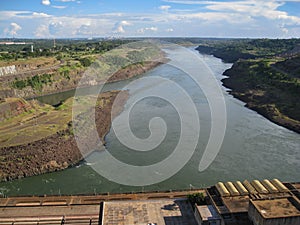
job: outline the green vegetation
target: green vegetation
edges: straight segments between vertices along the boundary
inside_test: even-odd
[[[58,69],[59,74],[68,79],[69,81],[70,79],[70,67],[68,66],[63,66]]]
[[[84,72],[89,70],[91,77],[90,82],[84,85],[94,85],[103,82],[113,76],[109,81],[110,82],[129,78],[143,72],[146,68],[150,69],[150,63],[146,65],[145,62],[156,60],[162,56],[161,50],[150,43],[140,42],[132,42],[135,40],[105,40],[101,39],[95,40],[55,40],[55,47],[53,46],[54,40],[23,40],[19,39],[13,41],[29,43],[24,45],[0,45],[0,67],[5,66],[15,66],[17,74],[14,74],[14,79],[4,79],[0,85],[0,97],[4,96],[8,97],[21,96],[27,98],[76,88]],[[31,52],[31,42],[34,46],[34,52]],[[122,68],[126,74],[121,73]]]
[[[300,56],[296,56],[296,57],[289,58],[283,61],[279,62],[278,62],[273,66],[277,69],[281,71],[283,71],[287,74],[288,74],[293,77],[300,78]]]
[[[29,86],[30,87],[35,90],[42,91],[43,86],[48,84],[51,83],[52,83],[52,75],[50,74],[44,74],[40,75],[36,75],[32,77],[30,77],[24,80],[20,80],[17,78],[14,79],[16,80],[12,83],[12,87],[15,88],[22,90],[24,88]]]
[[[105,52],[115,48],[123,44],[131,42],[133,40],[107,40],[101,39],[89,40],[83,39],[79,40],[65,39],[58,39],[54,40],[44,39],[19,39],[15,40],[5,39],[1,39],[0,41],[7,41],[24,42],[29,44],[21,45],[0,45],[0,60],[8,61],[24,59],[40,57],[44,56],[48,57],[55,56],[59,61],[65,57],[63,56],[73,55],[73,53],[80,53],[84,55],[95,54],[101,54]],[[35,51],[31,52],[31,45],[33,45],[34,50]]]
[[[105,57],[103,61],[110,66],[119,66],[128,65],[130,61],[126,58],[121,56],[115,55],[109,55],[105,56]]]
[[[18,98],[6,98],[0,105],[0,181],[4,181],[46,173],[65,169],[76,164],[82,159],[82,155],[77,146],[74,138],[72,118],[73,98],[68,99],[56,108],[49,105],[41,104],[34,100],[28,101]],[[128,98],[128,91],[111,91],[94,96],[90,95],[80,99],[82,103],[89,102],[93,99],[97,101],[96,114],[101,116],[96,117],[95,123],[101,125],[97,127],[97,131],[102,141],[109,130],[112,118],[111,110],[115,98],[121,96],[121,101],[119,101],[113,117],[119,114],[122,110],[125,103]],[[90,112],[90,107],[81,104],[75,107],[82,113],[78,117],[77,123],[85,123],[85,114]],[[88,134],[85,141],[90,142]]]
[[[144,64],[144,60],[152,60],[157,59],[162,56],[160,49],[154,47],[146,43],[141,43],[130,45],[124,45],[119,48],[115,48],[123,44],[131,42],[133,40],[96,40],[92,41],[84,40],[56,40],[56,48],[53,47],[53,40],[14,40],[20,42],[34,42],[34,52],[31,53],[30,46],[20,45],[0,45],[0,66],[6,66],[15,65],[19,73],[9,76],[3,76],[0,86],[0,98],[14,97],[19,96],[26,98],[62,91],[76,87],[84,72],[89,68],[94,69],[92,75],[92,83],[86,85],[93,85],[107,79],[111,76],[113,77],[112,81],[127,79],[152,68],[156,64]],[[1,122],[1,138],[0,142],[1,146],[16,145],[40,139],[55,133],[60,130],[65,130],[66,125],[70,120],[70,99],[57,107],[45,106],[39,104],[35,102],[24,103],[24,111],[11,117],[3,116],[5,120]],[[20,101],[18,99],[14,105],[18,105]],[[95,66],[90,68],[90,65],[95,62]],[[14,56],[10,58],[6,58],[7,55]],[[109,103],[108,97],[105,104]],[[6,104],[4,99],[2,104]],[[104,105],[104,100],[101,104]]]
[[[253,109],[272,121],[285,127],[300,133],[300,105],[299,101],[300,85],[300,39],[252,39],[239,39],[229,40],[207,40],[202,42],[197,49],[200,53],[211,54],[222,59],[223,61],[234,63],[231,69],[224,72],[224,75],[229,77],[222,80],[224,85],[232,90],[231,93],[236,97],[247,103],[247,107]]]
[[[200,205],[204,205],[206,204],[206,200],[204,194],[202,192],[198,192],[198,193],[189,194],[187,197],[190,202],[192,205],[193,207],[195,204]]]
[[[300,102],[298,102],[300,90],[300,79],[291,75],[283,70],[277,70],[277,65],[281,65],[282,69],[282,61],[276,62],[272,60],[262,59],[260,60],[243,60],[239,61],[229,70],[224,73],[233,79],[236,84],[232,85],[228,79],[224,79],[224,83],[235,91],[243,93],[251,93],[251,103],[257,105],[263,104],[266,105],[272,105],[281,113],[292,119],[300,121]],[[257,93],[264,93],[260,94]]]
[[[79,59],[80,62],[82,66],[87,67],[88,67],[92,64],[92,60],[90,58],[86,57]]]
[[[151,60],[161,58],[162,52],[158,49],[154,49],[148,44],[140,44],[115,48],[132,40],[99,40],[90,41],[86,40],[56,40],[56,47],[53,46],[53,40],[24,40],[26,42],[34,42],[34,51],[31,52],[31,45],[0,45],[0,67],[12,66],[16,69],[13,74],[6,74],[1,77],[0,88],[0,134],[1,166],[0,180],[6,180],[64,169],[82,159],[82,156],[76,147],[72,126],[72,115],[73,97],[54,106],[46,105],[33,100],[26,101],[22,98],[33,98],[37,96],[55,93],[76,88],[84,72],[92,78],[84,80],[83,86],[94,85],[107,81],[112,82],[127,79],[145,72],[158,64],[151,62],[144,62],[144,60]],[[99,96],[89,96],[98,99],[96,110],[98,115],[96,123],[102,125],[96,127],[100,137],[104,142],[104,137],[109,130],[112,117],[111,112],[112,103],[119,92],[113,92],[103,93]],[[121,111],[129,95],[125,91],[120,103],[114,111],[115,116]],[[78,106],[78,111],[86,114],[90,109],[83,104]],[[23,40],[13,40],[21,43]],[[136,63],[135,56],[139,58]],[[127,57],[132,54],[132,58]],[[85,98],[87,102],[91,101]]]
[[[154,47],[145,47],[145,48],[139,51],[136,50],[130,51],[127,53],[127,57],[133,62],[141,62],[149,60],[151,60],[151,58],[159,53],[159,49],[158,49]]]
[[[197,49],[199,52],[213,55],[216,57],[220,58],[226,62],[233,63],[239,59],[248,59],[272,57],[282,54],[292,52],[294,48],[300,45],[300,39],[225,39],[221,40],[203,40]]]
[[[13,99],[8,98],[5,103],[0,104],[0,107],[4,106],[4,104],[9,104],[11,109],[11,115],[8,114],[0,116],[4,116],[4,120],[0,121],[0,148],[6,146],[13,146],[38,140],[53,134],[61,130],[65,130],[69,121],[71,121],[72,98],[68,100],[62,104],[61,110],[55,110],[55,108],[49,105],[44,105],[40,104],[36,101],[25,101],[24,99],[12,98]],[[20,111],[22,108],[22,113],[17,115],[16,116],[16,112]]]

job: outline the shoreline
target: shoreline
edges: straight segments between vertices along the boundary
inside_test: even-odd
[[[47,93],[42,95],[38,95],[33,97],[25,97],[24,99],[27,101],[36,100],[45,104],[49,104],[48,103],[44,103],[44,102],[38,99],[46,97],[53,95],[59,94],[63,94],[67,92],[70,92],[83,89],[96,87],[100,85],[111,84],[116,83],[121,81],[125,81],[141,75],[152,70],[153,69],[165,63],[158,61],[153,61],[155,62],[150,62],[150,64],[147,64],[147,66],[138,71],[133,71],[137,73],[131,73],[131,75],[125,78],[124,79],[120,78],[116,80],[109,80],[108,78],[108,81],[104,83],[105,82],[100,82],[96,84],[90,85],[81,85],[79,88],[77,85],[73,87],[63,89],[56,92],[55,91]],[[51,105],[55,107],[58,105],[59,105],[68,99],[67,97],[67,99],[57,102],[57,104],[50,104]]]
[[[0,163],[0,182],[8,181],[30,176],[34,176],[46,173],[58,171],[66,169],[75,166],[84,159],[83,153],[79,151],[78,147],[73,135],[72,126],[70,121],[66,130],[61,130],[54,134],[38,140],[21,145],[4,147],[0,148],[0,157],[4,157],[7,163]],[[110,129],[112,119],[119,115],[123,110],[129,95],[129,91],[121,91],[114,90],[102,93],[101,95],[109,95],[104,107],[96,107],[96,117],[95,117],[98,133],[104,147],[105,144],[105,137]],[[164,63],[163,62],[157,61],[151,61],[149,62],[138,63],[124,68],[112,75],[107,82],[111,83],[129,79],[147,72]],[[114,115],[111,114],[112,106],[117,95],[121,94],[121,98],[119,97],[118,107],[113,111]],[[49,93],[43,96],[74,90],[75,89],[68,87],[57,92]],[[83,88],[90,86],[92,86],[87,84],[80,87]],[[33,99],[41,96],[37,96],[33,97],[27,97]],[[99,97],[98,100],[103,98]],[[87,137],[87,142],[89,141]]]
[[[200,54],[209,55],[221,59],[225,63],[229,62],[233,63],[232,68],[228,69],[223,72],[223,76],[228,76],[225,78],[221,79],[222,85],[227,88],[232,89],[227,92],[235,98],[240,100],[245,103],[245,107],[246,107],[256,112],[261,115],[265,118],[274,123],[296,133],[300,134],[300,121],[295,119],[291,118],[277,109],[275,105],[277,102],[270,101],[271,97],[269,96],[268,90],[262,90],[254,88],[249,86],[245,80],[247,75],[236,66],[238,61],[228,61],[226,57],[225,58],[211,53],[213,48],[202,49],[198,46],[196,49]],[[265,92],[266,94],[261,95],[261,92]],[[251,84],[252,86],[256,85]]]
[[[114,74],[108,79],[107,79],[105,83],[104,81],[100,81],[95,84],[90,84],[80,85],[80,87],[78,87],[78,83],[74,85],[68,86],[63,86],[61,87],[63,88],[50,91],[46,91],[46,93],[41,95],[38,94],[26,96],[21,97],[27,100],[31,100],[48,96],[66,92],[76,90],[77,88],[81,89],[82,88],[94,87],[100,85],[102,85],[108,83],[112,83],[130,79],[134,77],[138,76],[151,70],[164,63],[164,60],[161,61],[156,61],[144,62],[144,66],[140,64],[140,67],[138,64],[134,65],[129,65],[129,66],[125,68],[120,70]]]
[[[228,93],[232,95],[233,97],[238,99],[245,103],[245,107],[246,107],[256,112],[264,117],[270,121],[278,125],[286,128],[296,133],[300,134],[300,121],[295,120],[289,117],[282,113],[277,109],[275,105],[270,103],[270,97],[265,94],[261,94],[261,90],[254,90],[250,88],[247,84],[239,80],[240,74],[234,71],[233,66],[222,74],[228,77],[221,80],[224,87],[231,89]]]
[[[0,180],[3,182],[30,176],[38,175],[50,172],[59,171],[76,165],[84,159],[83,154],[77,147],[76,141],[72,132],[72,126],[70,121],[68,124],[69,127],[65,130],[58,131],[57,133],[33,142],[22,145],[7,147],[2,147],[0,150],[0,156],[5,158],[8,163],[0,163]],[[105,106],[96,106],[96,115],[101,115],[96,117],[96,124],[101,124],[101,126],[97,126],[97,129],[99,136],[103,141],[111,126],[111,120],[121,113],[127,100],[129,95],[128,91],[113,91],[109,92],[102,93],[101,99],[105,98],[107,103]],[[118,106],[115,110],[115,114],[111,116],[111,111],[113,103],[117,95],[121,95]]]

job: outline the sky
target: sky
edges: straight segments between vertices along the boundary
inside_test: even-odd
[[[105,37],[207,37],[262,38],[300,38],[300,0],[192,0],[0,0],[0,38],[82,38]]]

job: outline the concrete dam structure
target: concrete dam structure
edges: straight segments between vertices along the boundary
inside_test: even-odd
[[[178,191],[158,192],[151,192],[93,195],[65,196],[17,197],[0,198],[0,225],[9,224],[90,224],[99,224],[103,225],[122,224],[126,225],[133,224],[157,224],[167,225],[172,224],[207,225],[211,224],[218,225],[296,225],[300,224],[300,183],[283,183],[277,179],[260,181],[256,180],[252,181],[219,182],[215,185],[204,189],[194,189]],[[204,196],[205,202],[200,204],[192,202],[189,197],[200,194]]]

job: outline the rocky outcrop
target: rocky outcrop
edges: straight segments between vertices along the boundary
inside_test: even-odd
[[[12,66],[8,66],[0,67],[0,76],[4,76],[6,75],[13,74],[17,73],[16,68],[16,66],[14,65],[10,65]]]

